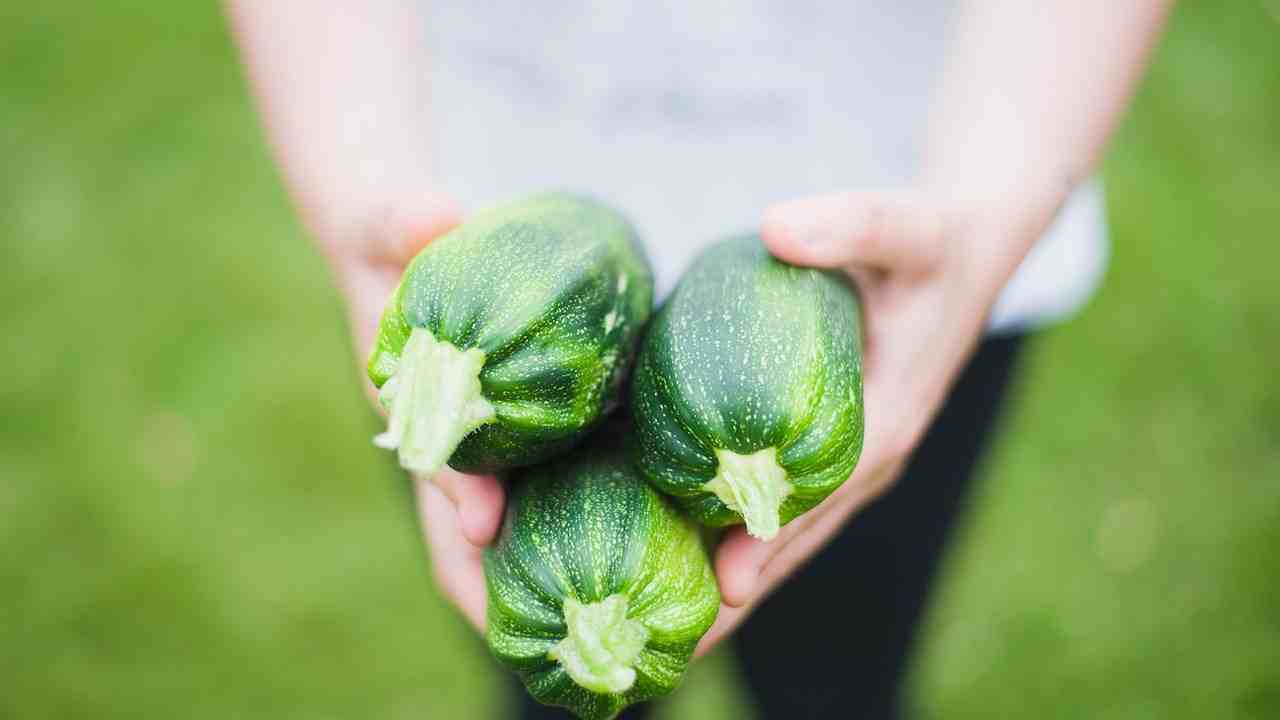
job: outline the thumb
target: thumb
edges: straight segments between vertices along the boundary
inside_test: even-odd
[[[470,475],[459,473],[446,466],[429,479],[453,504],[456,510],[459,529],[468,542],[476,546],[485,546],[491,543],[496,535],[501,522],[504,509],[505,493],[501,482],[493,475]]]
[[[715,558],[715,569],[723,603],[732,608],[742,608],[754,597],[762,568],[776,550],[776,546],[751,537],[741,528],[736,527],[729,530],[719,544]]]
[[[823,194],[777,203],[765,210],[760,233],[768,250],[783,261],[802,266],[823,267],[843,267],[858,265],[894,272],[908,272],[931,267],[939,252],[944,233],[944,215],[937,207],[908,192],[867,192],[850,191]]]

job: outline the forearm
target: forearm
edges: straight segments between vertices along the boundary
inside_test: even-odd
[[[924,168],[925,183],[949,194],[966,196],[996,206],[996,211],[1021,215],[1016,222],[1043,230],[1073,187],[1093,170],[1139,78],[1172,0],[1045,0],[964,0],[957,19],[931,123]],[[1025,233],[1029,244],[1037,233]]]
[[[427,60],[418,3],[401,0],[346,1],[342,0],[227,0],[228,13],[272,145],[290,191],[309,228],[330,252],[380,208],[409,194],[430,191],[434,186],[428,114]]]

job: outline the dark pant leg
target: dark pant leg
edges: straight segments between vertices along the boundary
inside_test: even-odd
[[[834,541],[763,604],[734,636],[737,654],[761,718],[898,718],[898,693],[911,645],[946,541],[1005,397],[1022,340],[1016,336],[983,341],[895,488],[855,517]]]

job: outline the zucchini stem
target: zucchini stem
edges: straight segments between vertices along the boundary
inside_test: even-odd
[[[628,598],[621,594],[615,594],[599,602],[583,604],[570,597],[565,598],[563,607],[567,636],[548,652],[550,658],[559,662],[575,683],[588,690],[599,693],[618,694],[630,690],[636,679],[634,664],[649,638],[649,631],[641,621],[626,618]]]
[[[388,429],[374,438],[374,443],[380,447],[397,450],[401,466],[414,473],[431,476],[441,469],[466,435],[496,417],[494,408],[483,396],[478,376],[485,362],[485,354],[477,349],[461,350],[449,343],[436,340],[426,328],[414,328],[400,355],[393,373],[380,390],[379,400],[389,412]]]
[[[782,502],[794,489],[787,479],[787,472],[778,464],[776,448],[770,447],[748,455],[742,455],[726,450],[716,450],[718,465],[716,476],[702,487],[706,490],[712,492],[728,507],[742,516],[748,533],[754,537],[767,541],[776,536],[780,528],[779,512]]]

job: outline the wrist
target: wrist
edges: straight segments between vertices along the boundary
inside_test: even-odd
[[[923,175],[917,184],[955,219],[949,240],[956,248],[957,261],[975,289],[994,299],[1029,251],[1048,229],[1077,184],[1076,179],[1068,174],[1010,175],[999,177],[976,176],[965,178],[957,174],[934,171]]]
[[[918,178],[917,185],[952,207],[962,208],[982,224],[1024,237],[1031,243],[1046,230],[1065,201],[1087,175],[1085,171],[1065,163],[1046,163],[1024,168],[1006,167],[975,167],[972,163],[963,168],[952,163],[929,163]]]

